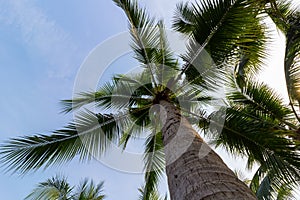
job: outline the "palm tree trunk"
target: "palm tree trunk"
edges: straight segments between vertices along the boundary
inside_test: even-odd
[[[163,99],[160,104],[163,108],[159,114],[164,125],[162,130],[163,134],[163,139],[166,161],[166,171],[168,179],[168,183],[170,194],[172,200],[204,200],[212,199],[210,200],[240,199],[238,200],[244,199],[251,200],[256,198],[250,189],[241,181],[234,174],[221,159],[203,140],[193,128],[189,122],[180,114],[180,109]]]

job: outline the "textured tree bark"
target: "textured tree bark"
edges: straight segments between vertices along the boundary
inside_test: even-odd
[[[222,160],[202,139],[185,118],[181,116],[179,108],[164,100],[159,102],[163,108],[160,113],[161,119],[164,125],[162,130],[166,161],[166,170],[170,195],[172,200],[240,200],[244,199],[251,200],[257,199],[252,192],[243,182],[238,179]]]

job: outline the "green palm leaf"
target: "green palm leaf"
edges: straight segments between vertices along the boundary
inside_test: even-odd
[[[158,191],[153,191],[150,195],[148,199],[155,200],[167,200],[167,195],[164,196],[166,197],[160,197],[160,193],[159,195]],[[144,200],[145,194],[144,188],[140,188],[139,191],[140,193],[139,200]]]
[[[156,22],[147,15],[144,9],[140,9],[136,1],[122,0],[114,0],[117,5],[122,8],[126,15],[129,21],[130,26],[130,30],[132,37],[133,41],[132,48],[134,50],[136,59],[147,68],[148,71],[151,76],[154,85],[161,84],[166,84],[169,79],[167,78],[174,76],[174,72],[178,69],[178,61],[173,57],[173,53],[169,47],[166,37],[165,29],[163,25],[162,21]]]
[[[261,166],[256,172],[250,184],[250,187],[257,197],[260,200],[268,199],[269,200],[280,200],[291,199],[295,199],[294,194],[293,196],[292,192],[295,187],[295,183],[286,183],[281,181],[280,178],[276,177],[276,174],[275,174],[271,172],[266,172]]]
[[[293,7],[292,1],[286,0],[287,1],[279,0],[273,0],[272,3],[268,4],[266,4],[266,8],[265,9],[268,14],[273,21],[276,25],[282,32],[286,34],[288,30],[289,26],[288,19],[290,17],[296,12],[297,12],[297,9]]]
[[[248,61],[247,66],[252,67],[249,69],[259,69],[262,59],[265,55],[264,51],[265,37],[265,31],[263,26],[260,22],[259,14],[262,9],[256,1],[247,0],[219,0],[207,1],[207,0],[200,3],[195,3],[190,6],[186,4],[182,4],[177,7],[177,14],[173,26],[177,30],[187,34],[191,34],[192,38],[189,45],[188,52],[184,55],[184,59],[187,63],[185,70],[189,80],[192,80],[200,74],[196,72],[201,68],[194,65],[200,61],[198,57],[204,49],[207,51],[217,65],[224,63],[225,60],[235,59],[239,60],[241,56],[246,56]],[[245,66],[245,71],[247,70]]]
[[[286,2],[280,1],[273,3],[271,7],[267,8],[267,12],[279,29],[285,34],[286,38],[285,58],[284,63],[284,67],[286,82],[287,89],[291,105],[295,115],[300,122],[298,114],[293,106],[295,105],[299,106],[300,98],[300,92],[299,94],[300,86],[300,53],[299,55],[300,49],[300,12],[295,8],[293,8],[292,3],[289,1]]]
[[[163,147],[162,135],[161,131],[157,133],[155,132],[147,138],[145,146],[146,146],[145,151],[145,155],[144,159],[145,165],[145,183],[143,195],[143,200],[151,199],[151,194],[157,190],[159,179],[162,175],[163,172],[164,174],[165,163]]]
[[[177,4],[177,9],[176,9],[173,21],[173,26],[175,29],[176,30],[182,33],[188,34],[192,34],[193,30],[194,31],[196,24],[196,20],[195,16],[196,12],[195,8],[188,3],[179,3],[181,4]]]
[[[9,170],[18,170],[24,173],[25,172],[32,169],[37,169],[43,166],[47,167],[52,164],[56,163],[58,164],[73,159],[76,155],[80,155],[80,159],[90,159],[94,156],[98,156],[110,146],[111,142],[117,141],[119,132],[122,128],[128,118],[128,114],[113,115],[105,114],[94,114],[88,111],[81,113],[73,123],[60,130],[54,131],[52,135],[41,135],[28,136],[12,139],[7,143],[1,146],[1,162],[7,165]]]
[[[291,122],[289,118],[292,111],[285,107],[281,98],[264,84],[252,83],[248,80],[241,89],[236,84],[232,83],[232,90],[228,96],[231,107],[226,110],[225,123],[221,134],[214,135],[216,144],[221,145],[234,154],[239,154],[248,157],[248,166],[251,167],[254,161],[259,163],[263,172],[269,174],[262,182],[258,175],[253,180],[256,181],[256,191],[262,196],[267,196],[272,193],[271,186],[278,186],[278,191],[281,185],[296,184],[300,177],[299,169],[300,165],[300,155],[298,151],[298,142],[292,139],[296,133],[297,127]],[[259,191],[258,181],[261,181],[261,187]],[[270,174],[276,178],[276,183],[274,178],[270,179]],[[270,187],[265,187],[270,185]]]
[[[297,145],[291,140],[286,138],[287,132],[293,133],[293,131],[285,130],[276,130],[276,125],[257,120],[254,120],[237,111],[231,110],[227,110],[226,119],[222,132],[216,140],[216,144],[224,146],[231,153],[243,155],[248,157],[248,164],[250,168],[254,160],[266,169],[270,170],[284,182],[292,182],[294,183],[299,180],[300,176],[298,169],[300,165],[300,157]]]
[[[288,91],[291,103],[295,104],[295,100],[299,106],[300,98],[300,92],[299,94],[300,86],[300,32],[300,12],[296,12],[298,13],[293,13],[293,15],[288,18],[290,27],[288,28],[286,37],[287,37],[286,43],[285,64],[284,62],[287,89]]]
[[[253,117],[255,116],[267,120],[268,118],[272,120],[278,120],[282,123],[292,112],[290,109],[286,108],[283,102],[283,99],[265,84],[257,82],[252,82],[249,80],[242,86],[238,85],[232,77],[229,85],[231,87],[229,92],[227,93],[227,97],[232,104],[232,106],[236,106],[240,109],[243,108],[243,110]]]
[[[137,101],[143,101],[148,102],[146,101],[150,100],[137,95],[140,95],[140,90],[143,89],[144,95],[152,96],[152,88],[147,86],[142,83],[151,83],[149,79],[144,75],[142,73],[138,79],[136,79],[133,77],[128,77],[123,75],[119,75],[114,77],[113,81],[106,83],[95,92],[82,92],[76,97],[70,100],[63,100],[62,102],[63,108],[63,112],[69,112],[73,110],[77,110],[83,107],[91,104],[95,107],[99,108],[102,110],[116,110],[120,111],[129,106],[131,106],[137,103]],[[132,89],[134,88],[138,89],[135,91]],[[138,77],[138,75],[135,76]]]
[[[86,179],[80,184],[76,190],[77,191],[74,191],[74,187],[71,187],[67,181],[68,180],[64,177],[62,177],[56,176],[52,178],[38,184],[37,188],[36,188],[24,199],[27,200],[43,200],[47,199],[48,200],[103,200],[105,196],[104,194],[103,196],[103,186],[104,182],[100,182],[99,184],[95,185],[93,181],[90,181],[90,182]]]
[[[144,9],[140,9],[136,1],[122,0],[114,0],[117,6],[119,6],[125,13],[129,21],[130,27],[130,32],[132,36],[133,42],[131,46],[135,53],[135,57],[140,63],[144,64],[149,71],[151,75],[153,81],[155,82],[154,69],[152,63],[154,63],[154,57],[156,50],[160,43],[160,39],[158,27],[156,25],[155,21],[149,17],[146,13]]]
[[[133,136],[138,136],[142,133],[147,131],[149,127],[147,126],[150,124],[149,109],[151,107],[147,106],[146,107],[136,108],[132,108],[129,113],[130,117],[130,123],[127,123],[127,126],[123,129],[119,144],[124,149],[126,149],[128,142],[132,137]]]
[[[71,196],[71,192],[73,188],[67,183],[66,178],[52,177],[54,178],[49,179],[44,182],[38,184],[37,188],[36,188],[24,199],[27,200],[46,200],[44,199],[53,200],[58,200],[56,199],[65,200],[69,200]]]
[[[85,179],[78,187],[76,193],[73,197],[74,200],[103,200],[105,196],[104,194],[103,196],[103,188],[104,182],[100,182],[99,184],[95,185],[93,181],[90,181],[89,183],[88,179]]]

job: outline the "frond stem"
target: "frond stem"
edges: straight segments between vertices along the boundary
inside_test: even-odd
[[[182,76],[191,65],[197,57],[207,45],[218,30],[218,29],[224,21],[228,14],[230,10],[234,7],[237,2],[236,0],[226,11],[218,23],[214,28],[201,46],[197,51],[195,56],[194,57],[191,61],[189,61],[188,65],[184,68],[182,70],[180,74],[176,79],[174,82],[175,83],[181,79],[182,77]]]

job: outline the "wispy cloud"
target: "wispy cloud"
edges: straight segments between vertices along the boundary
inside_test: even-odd
[[[69,34],[53,20],[46,15],[41,8],[36,5],[33,0],[14,0],[8,1],[4,0],[0,0],[0,23],[3,23],[19,34],[23,43],[32,54],[40,54],[45,61],[55,68],[53,72],[49,73],[53,76],[67,76],[70,72],[70,61],[76,51],[76,47],[73,42]]]
[[[146,7],[150,9],[151,13],[152,13],[157,17],[160,19],[161,19],[165,20],[165,24],[169,27],[167,28],[171,27],[171,21],[174,15],[175,10],[178,3],[182,2],[182,0],[162,0],[164,1],[158,0],[152,0],[150,1],[146,0],[142,0],[142,1],[146,6]],[[188,0],[189,2],[192,0]],[[186,0],[185,2],[187,2]]]

